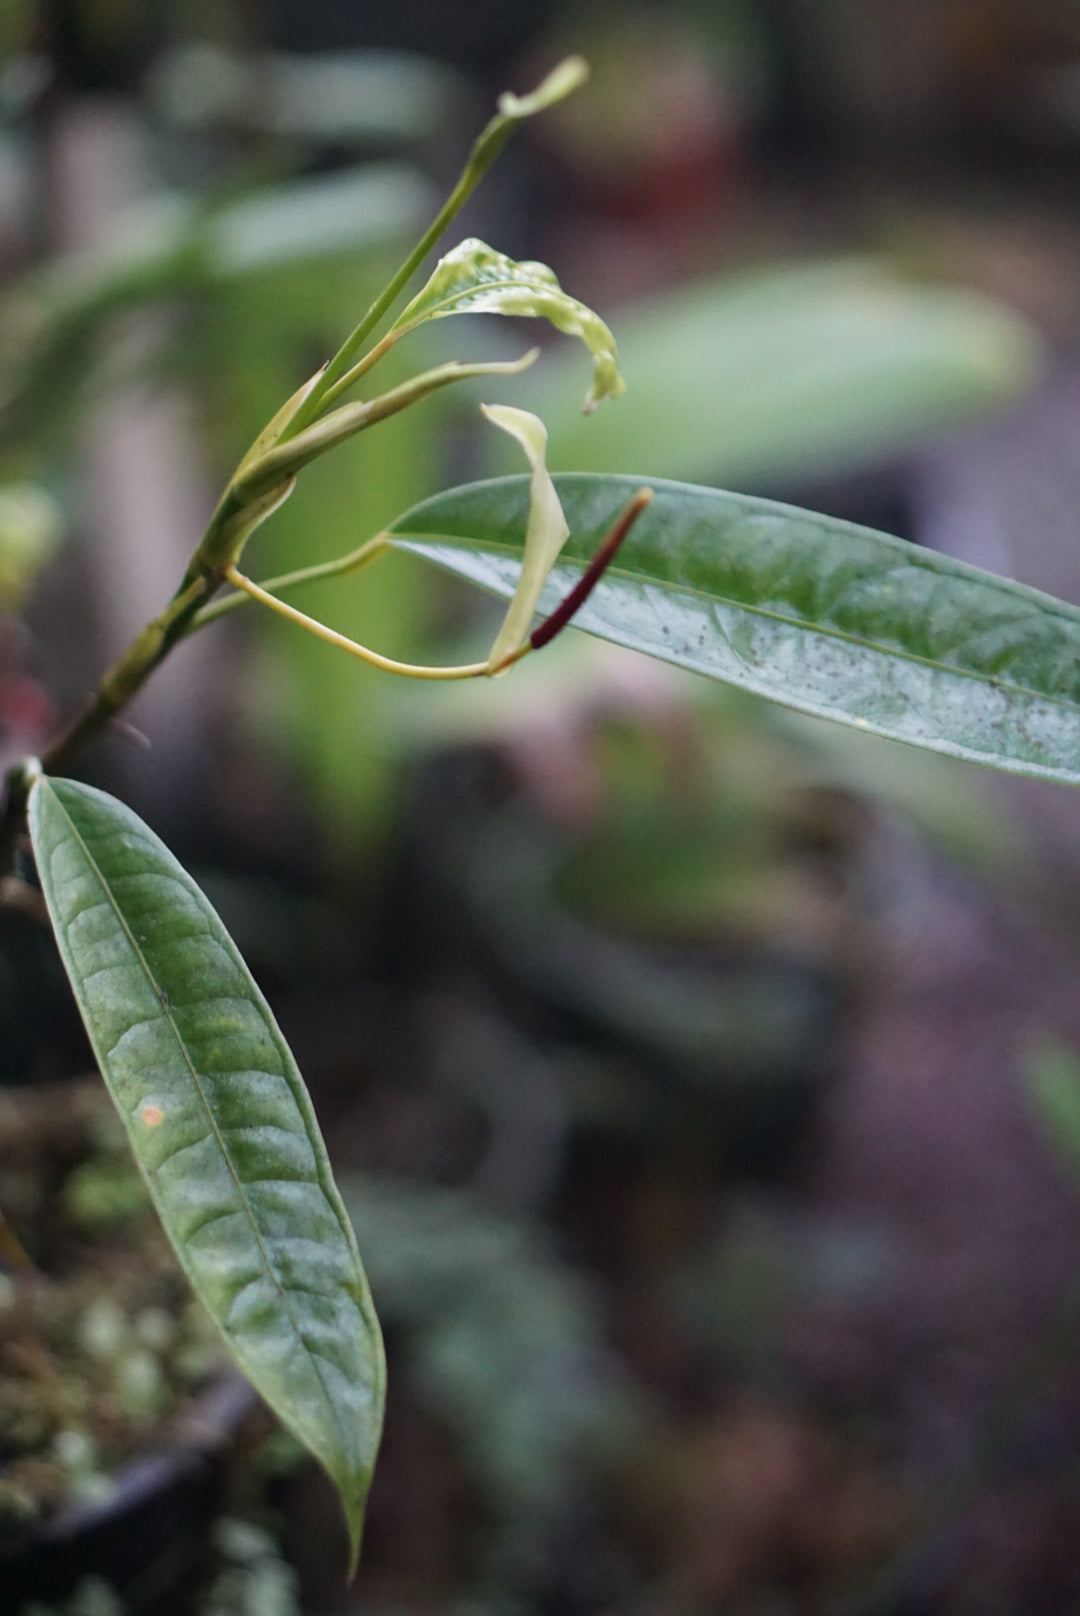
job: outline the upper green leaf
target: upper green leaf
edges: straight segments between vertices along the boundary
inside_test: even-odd
[[[324,1465],[342,1494],[355,1560],[381,1425],[385,1372],[379,1328],[349,1221],[334,1183],[307,1091],[273,1016],[213,908],[169,851],[132,811],[99,790],[41,775],[30,790],[29,819],[35,858],[63,960],[100,1067],[170,1240],[196,1292],[221,1330],[232,1357],[282,1420]]]
[[[396,339],[427,321],[465,313],[496,313],[500,315],[545,318],[563,333],[581,338],[594,358],[594,377],[585,403],[588,410],[606,397],[618,397],[625,385],[618,369],[615,341],[607,325],[592,310],[563,291],[553,271],[542,263],[528,261],[516,262],[474,238],[468,238],[440,260],[429,281],[405,309],[389,333]]]
[[[765,500],[650,478],[656,496],[575,622],[598,635],[748,689],[801,711],[843,721],[891,738],[1022,774],[1080,783],[1080,609],[896,538]],[[455,489],[422,503],[391,525],[389,538],[504,596],[515,588],[528,503],[528,479],[506,478]],[[576,581],[614,515],[641,484],[641,478],[570,474],[554,479],[571,531],[547,592],[552,604]]]

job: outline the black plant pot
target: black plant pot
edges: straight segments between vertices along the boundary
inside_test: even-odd
[[[41,1525],[23,1547],[0,1559],[0,1608],[16,1616],[25,1602],[64,1600],[89,1575],[103,1579],[120,1594],[132,1616],[179,1616],[208,1569],[211,1526],[221,1507],[238,1432],[258,1404],[253,1390],[237,1376],[226,1377],[206,1390],[167,1446],[128,1462],[115,1476],[113,1493],[101,1502],[68,1505]]]

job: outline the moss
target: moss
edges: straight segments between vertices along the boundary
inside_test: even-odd
[[[6,1195],[15,1259],[0,1279],[0,1543],[18,1541],[30,1525],[68,1502],[106,1496],[112,1472],[133,1454],[164,1439],[195,1393],[225,1365],[213,1326],[192,1298],[163,1238],[104,1091],[96,1080],[52,1089],[0,1093],[0,1183]]]

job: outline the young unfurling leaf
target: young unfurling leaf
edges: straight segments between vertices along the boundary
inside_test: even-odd
[[[488,420],[510,434],[521,444],[532,467],[529,507],[521,570],[516,589],[489,656],[488,665],[493,669],[524,642],[548,577],[569,534],[569,529],[546,463],[547,432],[543,422],[530,412],[507,406],[482,405],[481,409]]]
[[[244,474],[235,478],[231,487],[244,504],[260,496],[265,489],[279,486],[284,478],[293,477],[308,463],[363,430],[416,403],[436,391],[457,381],[484,377],[517,375],[534,363],[541,351],[535,347],[516,361],[463,362],[454,360],[419,374],[382,395],[340,407],[288,442],[270,448],[257,460],[246,456]]]
[[[556,66],[533,92],[520,97],[506,91],[500,98],[497,112],[479,136],[454,189],[436,218],[326,367],[283,435],[288,437],[312,424],[396,339],[393,331],[363,357],[358,359],[364,344],[470,197],[518,125],[572,94],[588,77],[589,68],[581,57],[571,56]]]
[[[464,313],[494,313],[509,316],[545,318],[563,333],[581,338],[593,356],[594,376],[585,406],[588,411],[606,397],[617,397],[626,386],[618,370],[615,341],[609,328],[592,310],[563,291],[554,272],[542,263],[528,261],[516,262],[475,238],[468,238],[440,260],[426,285],[405,309],[384,341],[393,342],[426,321]]]

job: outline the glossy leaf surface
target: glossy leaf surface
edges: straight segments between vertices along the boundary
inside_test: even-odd
[[[303,779],[324,831],[335,842],[335,857],[350,858],[369,835],[378,835],[392,801],[390,744],[377,713],[385,678],[268,613],[254,612],[249,625],[262,678],[269,678],[275,692],[277,741]],[[330,352],[360,306],[382,287],[405,246],[400,240],[385,250],[327,261],[314,276],[309,266],[280,266],[215,302],[207,334],[230,412],[225,419],[228,457],[237,458],[296,383],[291,373],[297,352]],[[259,532],[252,571],[267,577],[312,565],[353,548],[356,534],[372,535],[395,515],[447,482],[442,458],[450,393],[434,393],[422,409],[403,410],[352,441],[347,451],[323,456],[304,470],[295,494]],[[385,644],[410,661],[431,660],[425,629],[431,603],[415,586],[415,569],[406,558],[391,556],[365,574],[363,587],[332,578],[306,589],[302,603],[315,615],[365,644]],[[381,362],[378,386],[388,389],[406,383],[418,368],[449,357],[432,351],[429,336],[445,327],[430,326]]]
[[[574,622],[595,634],[774,699],[800,711],[846,722],[888,737],[1022,774],[1080,783],[1080,609],[888,535],[769,501],[653,479],[656,498],[634,527],[613,566]],[[388,533],[397,542],[504,596],[515,588],[528,507],[528,480],[508,477],[449,491],[416,507],[393,524]],[[582,474],[554,478],[572,532],[540,604],[549,610],[577,579],[613,517],[645,479]]]
[[[168,850],[134,813],[104,793],[80,784],[40,777],[30,793],[29,814],[35,857],[61,954],[94,1050],[167,1234],[195,1290],[220,1329],[233,1359],[287,1426],[323,1464],[342,1493],[355,1558],[381,1423],[384,1371],[380,1333],[350,1224],[335,1186],[306,1088],[273,1017],[215,911]]]

